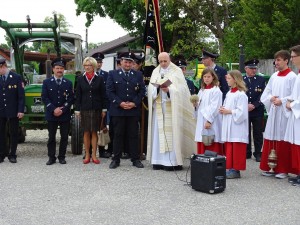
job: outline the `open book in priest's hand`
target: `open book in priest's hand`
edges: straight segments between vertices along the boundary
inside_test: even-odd
[[[168,79],[162,79],[160,80],[155,83],[150,83],[153,85],[157,88],[162,88],[169,87],[172,83],[172,81]]]

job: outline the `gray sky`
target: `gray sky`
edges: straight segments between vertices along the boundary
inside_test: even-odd
[[[86,21],[85,14],[81,14],[78,18],[76,15],[76,5],[73,0],[9,0],[4,3],[1,8],[0,19],[6,21],[10,23],[27,23],[26,16],[29,15],[32,23],[42,23],[46,17],[52,16],[52,12],[55,11],[64,15],[67,22],[73,26],[69,29],[71,33],[81,34],[83,40],[85,40],[85,23]],[[88,41],[91,43],[107,42],[118,38],[128,33],[112,20],[108,18],[101,18],[98,16],[91,25],[88,29]],[[0,27],[0,43],[5,43],[4,35],[7,33]]]

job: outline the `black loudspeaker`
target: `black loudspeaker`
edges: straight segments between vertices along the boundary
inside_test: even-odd
[[[218,155],[216,157],[210,156],[206,156],[201,154],[199,155],[193,155],[191,158],[191,184],[192,188],[198,191],[209,193],[216,193],[223,192],[226,187],[226,157]]]

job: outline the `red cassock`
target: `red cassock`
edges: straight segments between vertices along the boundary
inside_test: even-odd
[[[293,168],[292,170],[291,161],[291,152],[292,154],[291,148],[291,144],[287,142],[283,141],[275,141],[264,139],[263,147],[260,165],[260,169],[264,171],[268,171],[271,169],[268,165],[268,157],[270,153],[271,149],[275,149],[277,157],[277,165],[274,169],[275,174],[276,173],[293,173],[297,174],[295,170]]]
[[[300,145],[291,144],[291,157],[292,173],[299,175],[300,175]]]
[[[246,143],[236,142],[225,142],[224,144],[226,156],[226,169],[245,170],[246,170],[246,151],[247,145]]]
[[[205,150],[209,150],[215,152],[219,155],[225,155],[225,152],[223,150],[223,144],[221,143],[217,143],[215,142],[211,144],[213,145],[207,146],[206,146],[202,143],[204,142],[197,142],[197,154],[204,154]]]

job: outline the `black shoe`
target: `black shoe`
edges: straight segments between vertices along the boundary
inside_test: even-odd
[[[114,169],[118,167],[119,167],[120,163],[114,160],[110,163],[109,167],[110,169]]]
[[[49,159],[46,164],[47,165],[51,165],[57,162],[55,161],[57,160],[51,159]]]
[[[292,183],[293,186],[297,186],[300,187],[300,179],[297,179],[296,181]]]
[[[184,168],[180,165],[176,166],[165,166],[162,168],[166,171],[174,171],[174,170],[178,171],[183,169]]]
[[[121,159],[129,159],[130,158],[129,153],[123,153],[121,157]]]
[[[144,168],[144,166],[141,162],[140,160],[137,160],[133,161],[132,165],[138,168]]]
[[[252,155],[248,155],[248,153],[246,157],[247,159],[251,159]]]
[[[66,160],[64,159],[59,159],[59,163],[62,164],[66,164]]]
[[[111,157],[111,153],[105,150],[106,151],[100,151],[99,156],[101,158],[110,158]]]
[[[261,160],[261,156],[259,155],[254,158],[256,158],[256,162],[260,162]]]
[[[0,158],[0,163],[4,162],[4,159],[2,158]]]
[[[153,170],[160,170],[164,169],[164,166],[156,164],[153,164]]]
[[[17,162],[16,158],[9,158],[9,162],[13,163],[17,163]]]
[[[299,175],[295,177],[292,177],[288,178],[288,182],[291,183],[295,183],[299,178],[300,180],[300,175]]]

